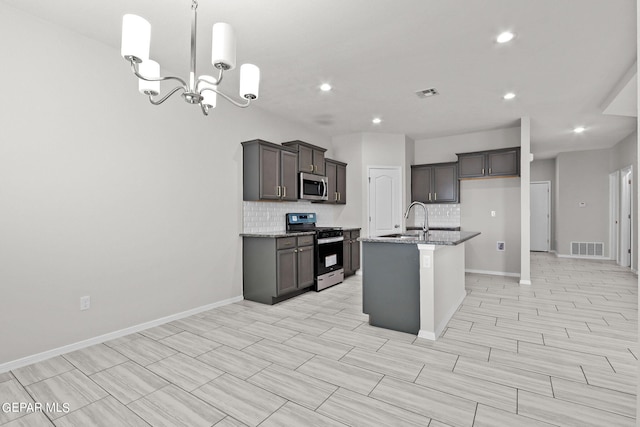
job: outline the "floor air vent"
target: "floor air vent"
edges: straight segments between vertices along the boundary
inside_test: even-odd
[[[601,242],[571,242],[571,255],[584,256],[602,257],[604,249],[604,244]]]

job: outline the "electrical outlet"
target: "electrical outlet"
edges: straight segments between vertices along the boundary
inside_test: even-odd
[[[80,298],[80,310],[88,310],[90,307],[91,302],[90,301],[90,296],[84,296]]]
[[[505,242],[501,241],[498,241],[497,244],[497,251],[505,251]]]

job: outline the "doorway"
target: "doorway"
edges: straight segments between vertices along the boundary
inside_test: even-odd
[[[619,257],[618,264],[625,267],[631,267],[632,251],[632,235],[633,231],[632,220],[633,211],[632,207],[633,187],[633,176],[632,165],[620,170],[620,210],[619,214],[620,234]]]
[[[609,232],[610,234],[610,253],[609,255],[610,259],[615,260],[619,264],[621,263],[619,247],[620,226],[619,222],[620,214],[620,184],[621,180],[620,175],[620,171],[615,171],[609,175],[609,188],[610,210],[609,218],[610,228]]]
[[[543,181],[539,182],[530,182],[530,251],[550,252],[550,232],[551,228],[550,205],[551,196],[550,192],[551,186],[551,181]]]
[[[368,167],[369,194],[369,203],[368,210],[369,228],[368,232],[370,237],[400,232],[402,221],[402,192],[401,167]]]

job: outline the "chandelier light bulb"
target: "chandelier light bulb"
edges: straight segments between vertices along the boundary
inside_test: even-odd
[[[150,36],[151,28],[150,23],[140,16],[130,14],[123,15],[121,54],[123,58],[129,60],[129,58],[135,58],[137,62],[145,61],[149,59],[150,43]]]
[[[139,64],[139,73],[145,77],[152,78],[160,78],[160,68],[159,64],[155,61],[148,59]],[[139,92],[143,94],[157,96],[160,92],[160,81],[150,81],[139,79]]]
[[[217,101],[217,93],[211,90],[203,90],[206,89],[217,89],[217,85],[211,83],[209,82],[217,80],[213,77],[208,75],[198,76],[201,81],[200,86],[200,92],[203,98],[201,102],[202,104],[211,108],[215,108]]]
[[[331,85],[327,83],[323,83],[320,87],[320,90],[326,92],[331,91],[332,87]]]
[[[375,118],[373,118],[372,121],[373,124],[380,124],[382,120],[380,119],[382,118],[377,117]]]
[[[506,100],[511,100],[515,98],[516,96],[516,94],[512,92],[508,92],[510,93],[507,93],[502,97]]]
[[[212,28],[212,63],[217,69],[231,70],[236,67],[236,41],[234,32],[231,26],[226,23],[215,23]]]
[[[582,133],[587,129],[584,127],[580,126],[575,128],[574,128],[573,132],[578,134]]]
[[[259,94],[260,72],[259,68],[255,65],[251,64],[243,64],[240,68],[240,89],[239,93],[242,98],[249,99],[257,99]]]

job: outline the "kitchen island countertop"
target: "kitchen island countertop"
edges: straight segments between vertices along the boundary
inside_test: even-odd
[[[450,246],[462,243],[480,234],[481,232],[463,231],[430,230],[425,238],[418,235],[410,237],[406,236],[400,237],[384,237],[380,236],[376,237],[361,237],[359,240],[363,242],[384,243],[415,244],[449,245]]]

